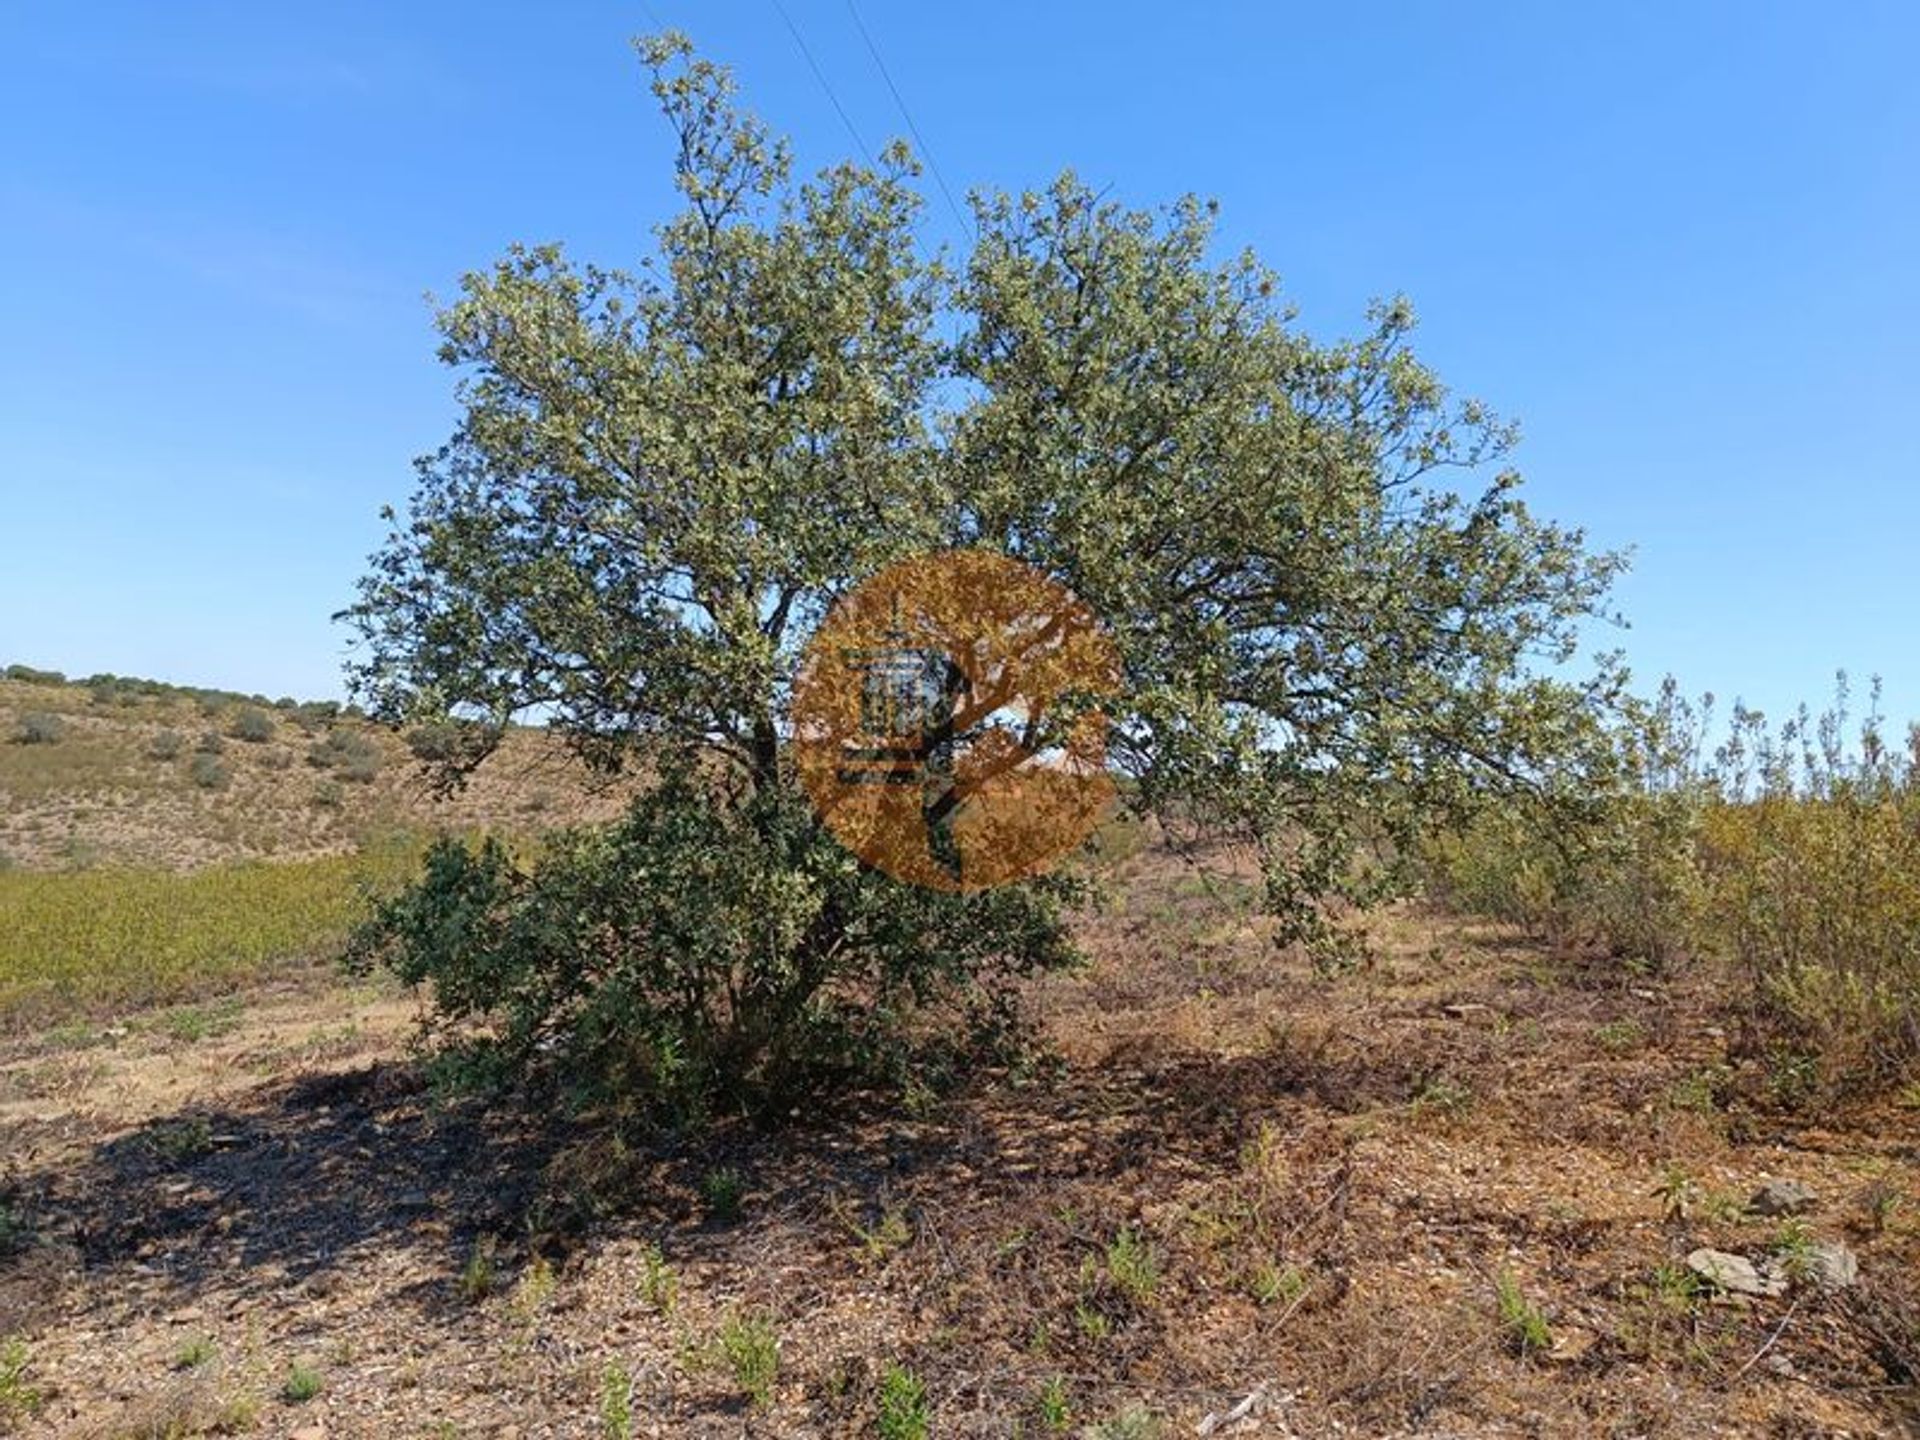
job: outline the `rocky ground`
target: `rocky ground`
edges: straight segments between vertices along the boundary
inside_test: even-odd
[[[1920,1391],[1920,1116],[1890,1098],[1807,1105],[1789,1060],[1747,1053],[1711,975],[1638,976],[1605,962],[1548,956],[1496,931],[1409,908],[1381,918],[1372,963],[1332,978],[1266,943],[1246,882],[1148,851],[1126,862],[1115,905],[1086,923],[1092,969],[1037,985],[1031,999],[1054,1059],[954,1097],[869,1098],[769,1135],[723,1126],[697,1144],[651,1150],[510,1108],[438,1101],[408,1059],[405,997],[302,975],[220,1002],[20,1039],[0,1059],[0,1338],[0,1425],[29,1435],[522,1436],[1758,1435],[1784,1437],[1915,1433]]]

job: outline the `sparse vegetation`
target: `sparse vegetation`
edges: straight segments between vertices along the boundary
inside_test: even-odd
[[[66,736],[67,725],[59,716],[41,712],[27,712],[20,717],[14,739],[22,745],[56,745]]]
[[[889,1364],[882,1373],[878,1399],[878,1434],[881,1440],[927,1440],[931,1423],[925,1385],[912,1370],[897,1364]]]
[[[317,1397],[324,1388],[323,1378],[317,1370],[303,1363],[296,1363],[290,1367],[281,1388],[281,1396],[291,1404],[303,1404]]]
[[[1544,1350],[1552,1344],[1551,1332],[1543,1312],[1525,1296],[1515,1275],[1510,1270],[1502,1269],[1496,1277],[1495,1284],[1497,1313],[1500,1325],[1509,1342],[1522,1355]]]
[[[274,720],[268,712],[255,706],[247,706],[240,709],[234,717],[229,732],[234,738],[250,744],[262,744],[272,739],[275,732]]]
[[[761,1313],[729,1315],[722,1323],[718,1338],[720,1352],[736,1386],[757,1407],[770,1403],[781,1360],[778,1332],[771,1318]]]
[[[31,1416],[39,1409],[42,1397],[40,1391],[28,1382],[27,1375],[30,1364],[30,1353],[24,1341],[17,1337],[0,1338],[0,1421],[10,1421]]]
[[[603,1440],[629,1440],[632,1435],[632,1399],[633,1383],[630,1373],[621,1365],[612,1362],[603,1370],[600,1403],[600,1417]]]

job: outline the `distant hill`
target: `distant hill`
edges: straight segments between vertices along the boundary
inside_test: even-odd
[[[431,794],[409,740],[334,702],[297,702],[104,674],[73,681],[55,672],[15,664],[0,672],[0,868],[55,870],[117,865],[186,869],[240,859],[301,857],[351,850],[373,835],[441,828],[532,828],[611,815],[620,801],[538,728],[514,730],[460,796],[443,799]]]

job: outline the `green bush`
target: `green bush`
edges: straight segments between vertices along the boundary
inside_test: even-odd
[[[202,752],[194,756],[189,767],[189,777],[196,786],[210,790],[224,790],[231,783],[231,773],[225,764],[213,754]]]
[[[232,722],[230,733],[235,738],[248,743],[264,743],[272,738],[275,728],[272,717],[262,709],[251,706],[241,709]]]
[[[762,1110],[822,1084],[865,1074],[903,1081],[918,1069],[955,1064],[1007,1038],[1014,976],[1073,960],[1060,909],[1074,883],[1062,878],[963,895],[904,885],[864,867],[826,834],[802,796],[781,788],[731,800],[687,773],[666,773],[612,826],[557,832],[525,867],[496,840],[435,845],[419,883],[381,908],[348,949],[353,969],[384,965],[408,983],[430,985],[436,1021],[461,1072],[478,1079],[553,1080],[580,1100],[626,1095],[655,1097],[680,1119],[698,1118],[714,1105]]]
[[[185,749],[185,739],[177,732],[169,729],[161,731],[150,740],[145,753],[153,760],[170,761],[177,758]]]
[[[208,730],[203,732],[196,742],[195,749],[199,755],[217,756],[225,752],[225,741],[218,731]]]
[[[310,747],[307,758],[310,765],[323,769],[345,769],[351,766],[371,766],[377,771],[380,758],[379,746],[364,734],[335,726],[329,730],[322,741]]]
[[[16,731],[16,739],[18,743],[29,745],[44,744],[57,744],[66,735],[66,722],[59,716],[43,712],[27,712],[20,717]]]
[[[1702,755],[1710,710],[1682,705],[1668,685],[1657,704],[1624,717],[1617,737],[1618,771],[1584,800],[1578,815],[1519,806],[1491,807],[1467,826],[1436,838],[1426,851],[1430,894],[1459,908],[1511,922],[1558,943],[1602,942],[1616,954],[1662,964],[1689,955],[1732,967],[1739,976],[1738,1001],[1780,1076],[1775,1099],[1804,1099],[1832,1085],[1892,1080],[1920,1058],[1920,726],[1909,731],[1904,749],[1889,743],[1876,712],[1850,731],[1844,675],[1834,705],[1817,718],[1803,711],[1776,728],[1753,710],[1736,709],[1724,741],[1709,758]]]

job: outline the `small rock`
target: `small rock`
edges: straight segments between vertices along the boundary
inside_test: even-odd
[[[1585,1359],[1597,1343],[1598,1337],[1593,1331],[1581,1329],[1567,1329],[1556,1332],[1551,1345],[1544,1357],[1547,1361],[1561,1363],[1575,1363]]]
[[[1758,1296],[1779,1295],[1787,1288],[1784,1278],[1770,1274],[1763,1274],[1752,1262],[1741,1256],[1708,1248],[1700,1248],[1690,1253],[1685,1260],[1689,1269],[1722,1290],[1732,1293]]]
[[[1857,1282],[1859,1274],[1859,1263],[1856,1254],[1846,1245],[1837,1241],[1819,1241],[1812,1246],[1806,1259],[1805,1274],[1810,1283],[1823,1290],[1837,1290],[1849,1288]]]
[[[288,1440],[326,1440],[327,1432],[323,1424],[316,1423],[301,1427],[291,1432]]]
[[[1751,1213],[1764,1216],[1781,1216],[1797,1214],[1809,1209],[1815,1204],[1817,1196],[1811,1188],[1799,1182],[1785,1179],[1775,1179],[1767,1182],[1749,1199],[1748,1208]]]

